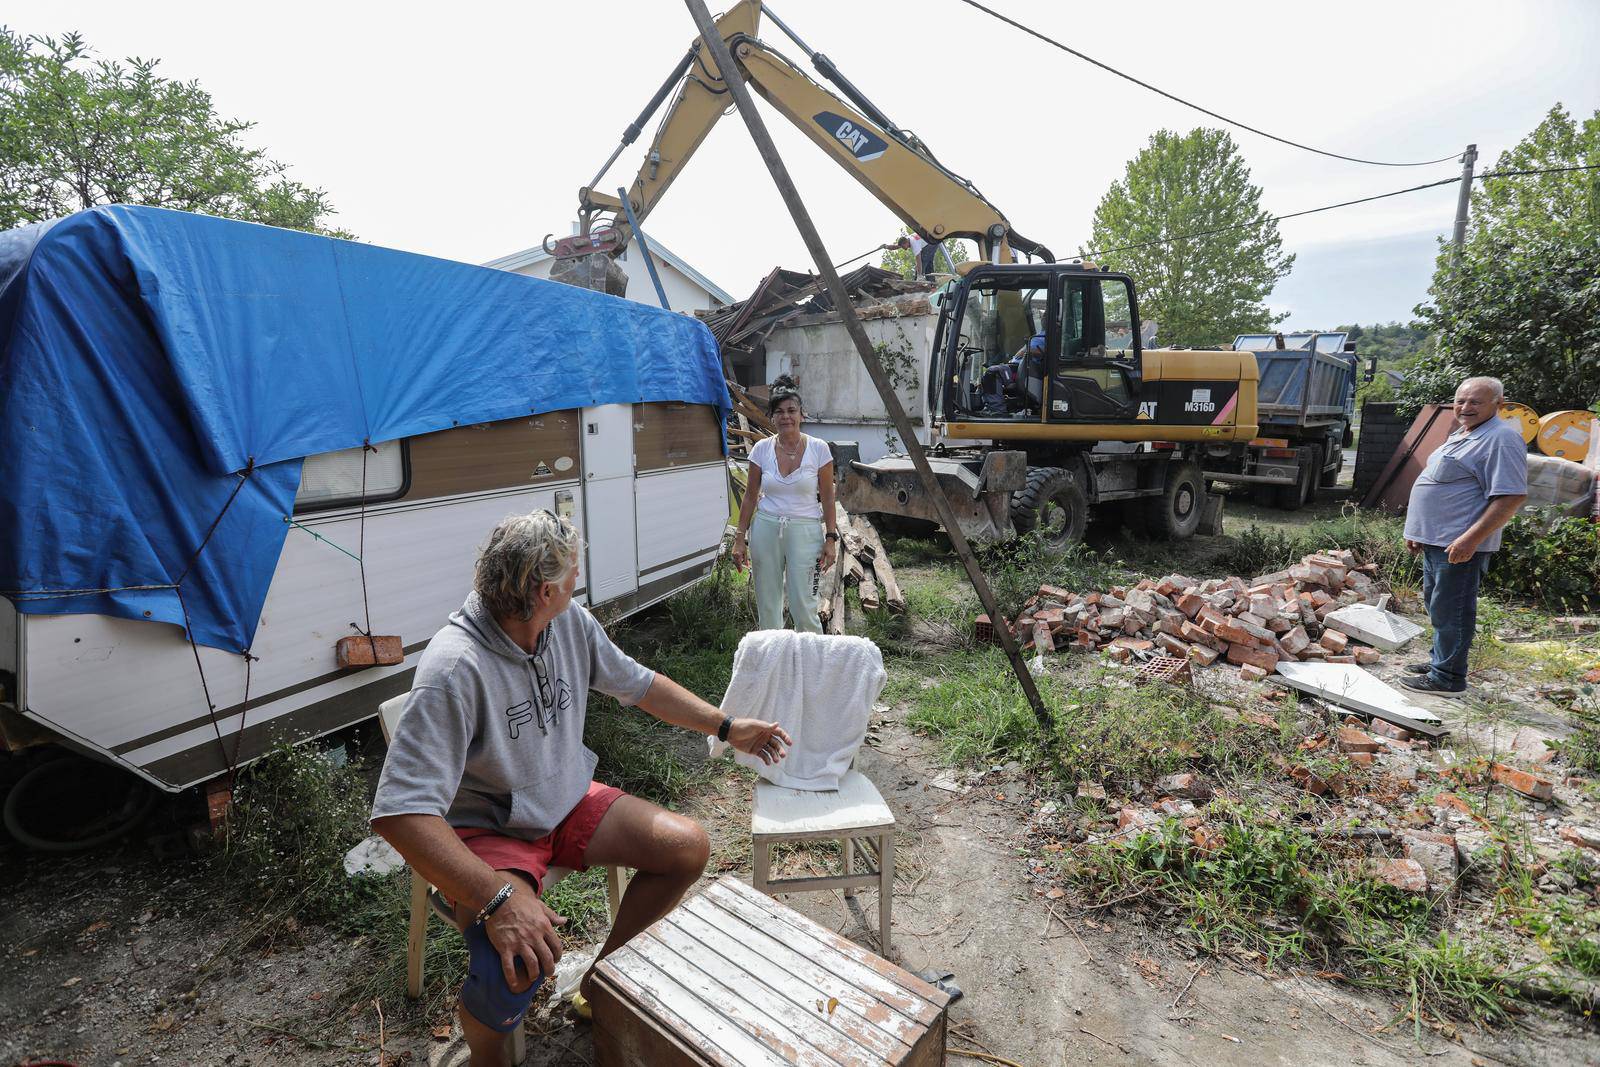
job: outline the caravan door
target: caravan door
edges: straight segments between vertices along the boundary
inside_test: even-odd
[[[587,551],[583,581],[591,607],[634,593],[638,587],[638,566],[635,530],[635,505],[633,428],[633,407],[628,403],[582,408],[583,522]]]

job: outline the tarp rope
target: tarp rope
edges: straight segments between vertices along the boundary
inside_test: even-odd
[[[244,701],[241,706],[240,721],[233,750],[231,755],[222,737],[215,704],[210,695],[209,686],[190,622],[190,616],[183,595],[182,585],[255,468],[252,456],[245,469],[238,474],[238,482],[192,555],[173,588],[178,598],[184,621],[184,632],[195,661],[209,717],[223,762],[228,771],[230,787],[237,773],[238,761],[248,709],[250,678],[250,663],[253,658],[248,647],[239,652],[245,661],[246,676]]]
[[[364,617],[366,626],[364,630],[353,622],[349,625],[367,637],[374,667],[378,662],[378,655],[372,629],[369,598],[364,559],[365,510],[367,499],[367,490],[368,454],[376,451],[369,438],[363,441],[362,450],[362,479],[358,518],[358,551],[356,557],[358,563],[363,601]]]

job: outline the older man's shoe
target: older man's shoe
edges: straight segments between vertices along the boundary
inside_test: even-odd
[[[1432,669],[1430,663],[1417,663],[1405,665],[1403,669],[1406,673],[1414,675],[1428,675]]]
[[[1460,699],[1468,693],[1465,685],[1456,690],[1436,681],[1430,675],[1422,677],[1401,679],[1400,683],[1404,688],[1424,694],[1452,699]]]

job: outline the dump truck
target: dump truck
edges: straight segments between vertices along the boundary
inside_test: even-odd
[[[1259,434],[1245,449],[1208,448],[1202,463],[1207,481],[1253,486],[1268,503],[1285,510],[1298,510],[1314,499],[1319,488],[1334,487],[1342,469],[1344,452],[1351,444],[1358,361],[1355,344],[1342,332],[1310,332],[1290,334],[1248,334],[1236,336],[1233,350],[1252,354],[1258,366],[1257,407]]]

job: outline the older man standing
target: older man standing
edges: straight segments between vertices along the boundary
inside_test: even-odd
[[[1469,652],[1475,631],[1478,588],[1494,551],[1501,546],[1501,530],[1527,498],[1527,449],[1514,425],[1498,417],[1504,394],[1502,382],[1490,377],[1473,377],[1461,383],[1455,395],[1455,430],[1432,456],[1411,491],[1404,533],[1409,550],[1424,555],[1423,597],[1435,632],[1430,665],[1407,668],[1418,676],[1401,682],[1413,691],[1456,699],[1466,693]]]
[[[504,1065],[504,1035],[520,1024],[541,978],[552,975],[562,947],[556,928],[566,922],[539,898],[551,866],[621,865],[636,869],[600,955],[605,956],[669,911],[701,874],[710,852],[706,833],[694,821],[590,779],[598,758],[583,742],[587,695],[592,688],[676,726],[714,736],[770,764],[784,757],[790,738],[777,724],[727,716],[665,676],[639,665],[615,646],[589,611],[572,601],[582,543],[571,525],[547,511],[507,519],[495,529],[477,561],[473,591],[423,652],[403,716],[391,742],[372,809],[372,825],[411,865],[453,901],[470,955],[459,1015],[474,1067]]]

